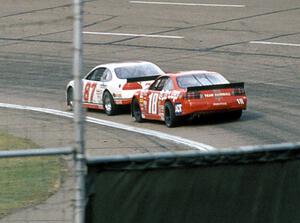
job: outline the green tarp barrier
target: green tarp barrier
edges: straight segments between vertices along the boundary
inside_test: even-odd
[[[291,149],[278,148],[274,149],[261,149],[250,151],[233,151],[218,153],[202,153],[196,152],[166,153],[119,158],[102,159],[96,159],[88,161],[88,202],[86,208],[86,222],[125,223],[163,223],[167,222],[178,223],[202,222],[209,223],[221,222],[226,223],[255,223],[300,222],[300,162],[299,157],[300,153],[299,144]]]

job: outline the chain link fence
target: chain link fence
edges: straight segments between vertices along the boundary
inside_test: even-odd
[[[1,109],[0,116],[0,222],[74,222],[75,177],[73,152],[69,150],[68,154],[63,154],[64,149],[52,150],[53,154],[45,156],[49,148],[65,147],[74,143],[74,134],[73,121],[69,119],[62,119],[33,112],[18,111],[10,109]],[[65,110],[64,95],[64,88],[66,84],[72,77],[72,44],[73,2],[68,0],[50,1],[16,0],[2,2],[0,22],[1,31],[0,44],[0,64],[1,68],[0,87],[0,102],[5,103],[37,106],[46,108],[50,105],[61,110]],[[41,152],[40,156],[32,156],[37,152]],[[30,150],[35,148],[42,148],[36,151]]]

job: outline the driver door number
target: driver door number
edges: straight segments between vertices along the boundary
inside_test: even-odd
[[[158,102],[159,94],[155,93],[151,93],[149,96],[149,100],[148,111],[149,114],[157,114],[157,110]]]
[[[92,102],[94,97],[95,90],[97,85],[97,83],[93,82],[95,83],[91,82],[89,82],[85,85],[84,92],[84,101],[87,102]]]

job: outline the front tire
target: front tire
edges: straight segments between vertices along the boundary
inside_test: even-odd
[[[111,95],[108,91],[106,91],[103,96],[103,105],[105,113],[109,116],[114,115],[117,113],[117,107],[112,96]]]
[[[164,110],[165,118],[165,123],[167,127],[172,128],[170,127],[175,127],[177,126],[179,121],[175,114],[175,110],[171,102],[167,101],[169,102],[166,102],[165,107],[165,112]]]
[[[135,97],[132,102],[131,110],[132,114],[133,118],[134,116],[135,121],[140,123],[144,121],[143,117],[142,119],[142,114],[138,100]]]

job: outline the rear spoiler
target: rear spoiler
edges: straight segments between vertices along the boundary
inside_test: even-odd
[[[127,78],[127,83],[134,82],[145,81],[154,80],[160,76],[161,75],[155,75],[153,76],[147,76],[137,77],[131,78]]]
[[[225,89],[230,88],[244,88],[244,82],[239,82],[235,83],[231,83],[225,84],[213,85],[201,86],[189,87],[188,86],[187,91],[192,91],[209,90]]]

